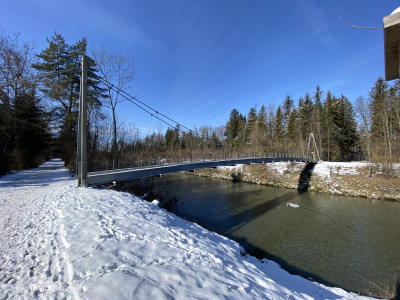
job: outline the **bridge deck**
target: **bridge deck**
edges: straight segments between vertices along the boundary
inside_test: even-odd
[[[211,168],[222,166],[234,166],[240,164],[267,163],[282,161],[316,162],[308,159],[300,158],[264,158],[260,157],[258,158],[246,158],[206,161],[187,162],[176,164],[171,164],[155,165],[140,167],[105,171],[88,173],[87,184],[91,185],[108,183],[116,181],[123,181],[146,177],[156,176],[164,174],[186,171],[192,171],[196,169]]]

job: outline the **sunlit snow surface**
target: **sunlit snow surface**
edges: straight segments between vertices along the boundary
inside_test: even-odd
[[[400,12],[400,7],[398,7],[398,8],[391,13],[391,14],[395,14]]]
[[[0,298],[29,299],[203,299],[363,299],[337,288],[330,288],[287,273],[275,263],[267,260],[260,261],[250,256],[240,256],[241,248],[237,243],[178,217],[158,207],[157,202],[149,203],[129,194],[92,188],[78,188],[75,181],[62,167],[63,163],[59,160],[51,160],[40,168],[0,177],[0,249],[1,253],[0,270]]]

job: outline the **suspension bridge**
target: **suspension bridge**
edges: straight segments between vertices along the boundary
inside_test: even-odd
[[[79,107],[78,130],[77,155],[77,173],[78,185],[82,187],[99,184],[130,180],[144,177],[159,176],[165,174],[186,171],[193,171],[197,169],[212,168],[227,166],[233,166],[241,164],[269,163],[277,161],[285,161],[316,162],[316,157],[310,158],[310,144],[312,139],[316,150],[316,144],[313,134],[310,135],[308,147],[307,156],[301,157],[282,153],[273,155],[262,154],[251,157],[243,157],[242,153],[239,158],[236,153],[236,157],[227,156],[225,155],[219,159],[207,159],[204,153],[202,159],[194,160],[192,155],[189,160],[179,159],[178,155],[175,162],[169,162],[165,159],[159,159],[158,163],[149,161],[148,165],[141,165],[139,160],[137,166],[132,168],[130,162],[129,167],[109,170],[107,165],[106,170],[88,172],[87,153],[87,126],[82,126],[87,124],[87,58],[83,54],[81,66],[82,72],[81,77]],[[136,100],[148,108],[153,109],[141,102]],[[152,115],[154,115],[142,107],[141,108]],[[173,120],[165,116],[169,120]],[[160,112],[156,111],[157,115]]]
[[[139,166],[132,168],[125,168],[87,173],[86,185],[91,185],[109,183],[113,182],[130,180],[139,178],[164,175],[164,174],[187,171],[192,172],[197,169],[212,168],[227,166],[234,166],[244,164],[271,163],[279,161],[289,162],[287,161],[308,162],[312,162],[316,163],[316,161],[311,159],[305,158],[281,157],[250,157],[246,158],[233,158],[209,160],[204,159],[199,161],[185,161],[179,162],[178,157],[176,163],[169,162],[169,163],[162,161],[158,164],[155,165]]]

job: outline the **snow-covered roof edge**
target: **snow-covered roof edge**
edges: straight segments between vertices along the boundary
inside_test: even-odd
[[[392,15],[398,13],[400,13],[400,7],[399,7],[390,14]]]

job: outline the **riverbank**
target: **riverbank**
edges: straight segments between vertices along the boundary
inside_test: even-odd
[[[298,162],[277,162],[273,163],[245,165],[240,165],[232,167],[221,167],[214,169],[202,169],[193,171],[186,174],[230,180],[287,188],[332,193],[330,194],[356,196],[377,199],[382,199],[400,201],[400,171],[398,168],[395,173],[390,176],[379,171],[376,167],[372,169],[371,177],[369,164],[365,162],[344,162],[340,163],[334,162],[321,162],[315,165]]]
[[[246,254],[238,243],[207,230],[196,224],[182,219],[158,207],[157,201],[150,203],[132,195],[111,190],[91,188],[78,188],[60,160],[52,160],[39,168],[0,177],[0,299],[7,299],[203,299],[370,299],[336,288],[328,287],[290,274],[282,269],[275,263],[266,259],[260,260]]]

